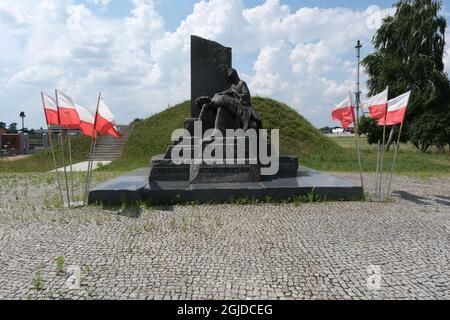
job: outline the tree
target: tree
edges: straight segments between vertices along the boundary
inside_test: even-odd
[[[370,96],[382,91],[388,85],[391,98],[412,89],[412,93],[404,126],[405,137],[414,137],[416,147],[422,150],[428,149],[429,139],[431,127],[422,122],[436,117],[432,115],[445,114],[449,112],[450,98],[450,83],[444,69],[443,57],[445,48],[445,37],[446,21],[444,17],[438,14],[442,6],[442,1],[422,0],[402,0],[395,4],[396,14],[385,18],[382,25],[375,35],[372,42],[376,51],[364,59],[362,63],[369,76],[368,84]],[[440,135],[439,140],[433,138],[432,144],[445,144],[445,135]]]
[[[446,145],[450,145],[450,112],[444,113],[434,113],[426,112],[413,122],[411,129],[410,138],[411,143],[424,152],[428,150],[430,146],[435,145],[440,151],[444,151]]]
[[[13,133],[17,133],[17,125],[19,124],[15,123],[11,123],[8,127],[8,132]]]
[[[2,122],[0,122],[0,128],[6,129],[6,123]]]
[[[133,125],[138,123],[142,121],[143,121],[143,120],[139,118],[135,118],[131,123]]]
[[[382,142],[383,131],[383,127],[378,125],[376,120],[371,118],[367,116],[361,116],[359,123],[359,131],[367,136],[368,142],[370,144],[377,144],[378,141]],[[397,141],[399,132],[399,130],[395,130],[394,126],[390,133],[386,130],[385,141]],[[406,142],[407,138],[402,134],[401,139],[402,142]],[[386,145],[386,150],[389,150],[391,144],[388,142]]]
[[[323,134],[327,134],[331,133],[332,129],[328,126],[324,127],[323,127],[318,130]]]
[[[21,111],[19,116],[22,118],[22,131],[24,131],[24,118],[26,117],[25,112],[22,111],[22,113]]]
[[[359,122],[359,130],[361,134],[365,134],[367,136],[368,142],[369,144],[373,144],[378,142],[380,135],[382,135],[382,131],[375,120],[363,115],[360,119]]]

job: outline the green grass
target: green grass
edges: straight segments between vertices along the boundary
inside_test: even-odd
[[[306,159],[302,163],[309,166],[316,163],[333,161],[335,154],[342,154],[344,149],[330,139],[324,136],[299,114],[288,106],[273,100],[257,97],[252,100],[253,106],[262,119],[264,128],[280,128],[280,149],[283,154],[297,155],[301,159]],[[151,158],[155,155],[165,153],[170,142],[170,138],[173,131],[178,128],[183,128],[185,119],[190,117],[190,101],[186,101],[136,124],[124,149],[123,156],[104,168],[104,170],[132,170],[139,167],[148,166]]]
[[[50,150],[46,150],[37,153],[25,159],[17,161],[5,161],[0,159],[0,172],[46,172],[54,169],[52,157]],[[87,160],[91,140],[87,137],[81,136],[72,137],[71,145],[72,151],[73,163]],[[55,154],[57,158],[58,167],[62,167],[61,149],[57,145],[55,149]],[[66,162],[68,165],[68,147],[66,142],[65,145]],[[56,146],[56,142],[54,139],[54,143]]]
[[[319,170],[330,171],[354,172],[358,170],[354,138],[350,137],[328,137],[323,135],[298,113],[287,105],[270,99],[257,97],[252,100],[254,108],[263,120],[263,128],[276,128],[280,130],[280,153],[298,156],[300,164]],[[101,167],[99,171],[117,172],[133,170],[137,168],[149,166],[150,160],[155,155],[165,153],[169,145],[172,132],[176,129],[184,127],[185,119],[190,117],[190,101],[185,101],[135,124],[121,158],[107,166]],[[438,153],[435,149],[424,154],[408,144],[401,144],[396,167],[396,173],[409,175],[428,176],[450,175],[450,153]],[[0,161],[0,172],[42,172],[52,170],[51,152],[47,151],[35,155],[25,160],[10,162]],[[363,170],[367,172],[374,172],[376,165],[376,145],[369,145],[365,138],[361,138]],[[74,162],[86,160],[90,139],[79,137],[73,140]],[[386,155],[385,168],[390,166],[393,150]]]
[[[435,150],[432,150],[425,153],[421,152],[409,143],[401,143],[395,167],[396,174],[410,175],[424,177],[429,177],[450,176],[450,156],[449,152],[441,153]],[[345,155],[336,156],[336,161],[327,168],[328,164],[323,169],[318,166],[318,169],[336,171],[358,171],[358,164],[356,160],[356,149],[354,137],[332,137],[331,139],[341,146],[345,151]],[[364,171],[375,171],[377,158],[377,145],[369,145],[366,138],[362,137],[360,140],[362,163]],[[394,152],[394,144],[390,151],[386,153],[385,157],[384,166],[385,170],[390,170]],[[344,158],[349,158],[345,161],[339,161]]]

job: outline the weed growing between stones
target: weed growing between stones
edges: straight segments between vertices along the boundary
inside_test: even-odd
[[[33,287],[36,291],[40,291],[43,290],[42,281],[42,273],[39,269],[35,274],[32,281],[33,283]]]
[[[64,266],[64,263],[65,261],[63,256],[59,256],[57,259],[56,264],[56,270],[57,274],[61,274]]]

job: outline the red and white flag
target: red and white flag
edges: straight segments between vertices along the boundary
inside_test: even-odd
[[[115,126],[113,127],[106,132],[107,135],[110,135],[116,138],[119,138],[123,136],[118,132],[118,131],[116,127]]]
[[[47,124],[50,125],[59,125],[58,111],[56,102],[53,98],[42,92],[42,97],[46,119]]]
[[[109,131],[115,127],[116,123],[115,122],[115,118],[110,109],[105,103],[103,99],[103,98],[99,100],[98,110],[96,116],[95,127],[96,131],[97,131],[104,134],[108,134]]]
[[[387,109],[388,99],[388,89],[387,87],[384,91],[370,98],[362,103],[362,107],[368,109],[369,111],[369,117],[373,119],[379,119],[384,117]]]
[[[392,125],[399,124],[403,123],[405,116],[411,93],[411,91],[409,91],[389,101],[388,102],[388,108],[387,112],[386,117],[379,120],[378,125]]]
[[[348,95],[348,97],[335,107],[332,111],[332,119],[341,122],[343,128],[346,129],[354,122],[354,116],[353,107],[351,101],[350,95]]]
[[[80,123],[80,118],[74,103],[72,99],[60,91],[57,90],[57,99],[59,118],[59,124],[64,127],[71,128],[78,128]]]
[[[94,128],[94,124],[95,118],[88,110],[83,107],[78,105],[79,104],[75,104],[75,107],[79,115],[80,121],[79,128],[83,134],[87,136],[94,137],[96,136]]]

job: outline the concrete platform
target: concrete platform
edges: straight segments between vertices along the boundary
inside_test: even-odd
[[[73,173],[74,172],[87,172],[88,170],[88,161],[83,161],[85,162],[74,163],[72,166]],[[111,163],[111,161],[93,161],[93,170],[95,170],[99,168],[101,166],[105,166]],[[64,171],[64,167],[63,167],[56,169],[60,172],[62,172]],[[67,171],[70,171],[70,167],[69,165],[65,167]],[[53,170],[49,172],[55,172],[55,170]]]
[[[267,181],[248,183],[223,183],[191,184],[187,181],[173,181],[149,182],[149,168],[141,168],[112,180],[106,182],[93,189],[89,194],[89,204],[99,203],[110,204],[120,204],[123,200],[132,201],[149,200],[155,203],[169,203],[174,201],[206,203],[223,203],[242,198],[263,200],[269,197],[274,200],[281,200],[296,196],[307,195],[311,192],[325,200],[349,201],[362,199],[362,188],[344,180],[335,177],[300,165],[297,177],[293,178],[280,178]]]

